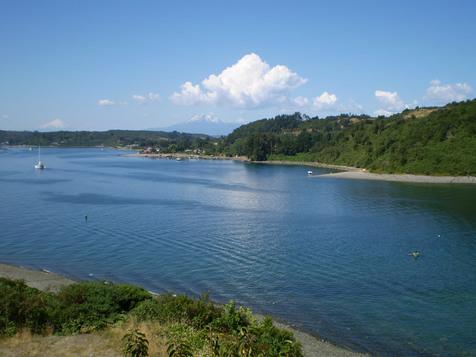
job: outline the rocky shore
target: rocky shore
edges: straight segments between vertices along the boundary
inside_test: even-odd
[[[344,179],[367,180],[392,181],[396,182],[423,183],[442,184],[476,184],[476,177],[472,176],[433,176],[421,175],[399,174],[382,174],[372,173],[362,170],[354,170],[350,171],[346,171],[319,175],[312,175],[312,177],[319,178],[335,178]]]

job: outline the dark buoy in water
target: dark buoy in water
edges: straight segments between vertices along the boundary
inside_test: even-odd
[[[418,251],[412,251],[412,252],[407,255],[409,255],[413,257],[414,259],[418,259],[420,256],[422,254]]]
[[[87,223],[88,219],[88,216],[86,214],[85,216],[85,220]]]

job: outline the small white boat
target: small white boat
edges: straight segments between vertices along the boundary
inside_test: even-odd
[[[313,175],[313,171],[310,170],[308,171],[307,172],[308,175]]]
[[[183,158],[181,157],[176,157],[176,161],[183,161]]]
[[[35,169],[39,169],[41,170],[45,169],[45,166],[43,162],[42,164],[41,157],[41,150],[39,145],[38,150],[38,162],[35,166],[34,165]]]

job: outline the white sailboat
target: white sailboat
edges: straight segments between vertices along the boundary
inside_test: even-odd
[[[45,169],[45,165],[41,162],[41,150],[39,145],[38,148],[38,163],[35,165],[35,169],[39,169],[41,170]]]

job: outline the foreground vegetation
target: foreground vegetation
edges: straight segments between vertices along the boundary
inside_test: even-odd
[[[309,161],[366,168],[376,172],[445,175],[476,175],[476,100],[457,103],[453,103],[441,108],[419,108],[404,111],[388,118],[382,117],[374,118],[364,115],[359,116],[346,114],[324,119],[306,117],[300,114],[278,116],[272,119],[259,120],[240,127],[227,137],[224,142],[224,149],[228,155],[245,155],[256,161],[275,160]]]
[[[171,356],[302,356],[301,347],[290,332],[274,327],[271,318],[265,318],[261,321],[256,320],[249,309],[238,307],[232,302],[222,306],[215,305],[205,296],[195,300],[185,296],[164,295],[153,296],[143,289],[128,285],[118,285],[95,282],[83,282],[63,287],[57,294],[44,292],[27,286],[22,281],[0,278],[0,336],[7,337],[26,331],[33,334],[50,335],[69,335],[94,332],[106,329],[119,330],[125,332],[121,339],[123,355],[128,356],[149,356],[149,344],[163,344],[162,352]],[[121,329],[120,326],[126,326],[128,330]]]

